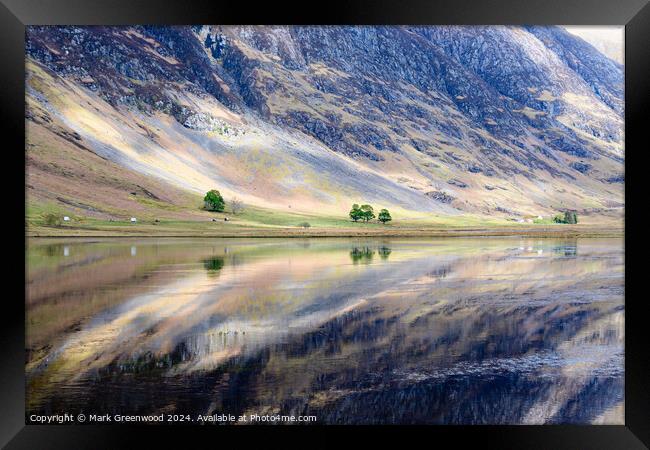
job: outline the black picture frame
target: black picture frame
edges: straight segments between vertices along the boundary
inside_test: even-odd
[[[645,296],[632,294],[641,281],[643,264],[630,264],[644,249],[633,240],[641,236],[641,211],[635,198],[643,199],[643,152],[647,150],[646,125],[650,101],[650,7],[648,0],[483,0],[334,1],[301,5],[272,2],[256,4],[237,2],[153,0],[67,0],[0,0],[0,122],[6,126],[2,141],[4,169],[2,180],[4,197],[7,256],[6,283],[2,319],[0,347],[3,353],[3,363],[0,372],[0,444],[9,448],[100,448],[135,447],[133,438],[147,436],[146,448],[155,448],[157,442],[170,444],[179,439],[187,448],[192,439],[229,435],[240,440],[262,433],[269,437],[298,433],[306,438],[295,442],[306,444],[316,439],[320,444],[339,445],[339,433],[357,434],[376,442],[418,433],[433,445],[454,441],[454,447],[468,443],[492,448],[605,449],[650,447],[650,391],[647,386],[649,365],[647,338],[644,328],[648,320]],[[246,428],[196,427],[191,428],[75,425],[42,426],[25,424],[24,405],[24,275],[25,240],[16,236],[25,236],[24,222],[19,219],[25,209],[24,180],[24,48],[25,26],[41,24],[114,25],[141,24],[494,24],[625,25],[626,168],[625,179],[626,210],[625,221],[626,265],[625,426],[514,426],[344,427],[292,427]]]

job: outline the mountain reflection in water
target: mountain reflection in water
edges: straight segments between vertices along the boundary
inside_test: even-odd
[[[30,240],[27,251],[27,414],[60,412],[110,414],[274,414],[315,415],[319,423],[407,423],[462,424],[623,423],[624,311],[623,247],[621,239],[538,240],[522,239],[218,239]]]

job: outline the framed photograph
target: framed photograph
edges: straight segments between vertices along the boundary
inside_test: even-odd
[[[629,263],[640,245],[625,246],[628,237],[639,240],[643,174],[649,101],[650,9],[647,1],[593,1],[330,2],[310,11],[276,3],[253,7],[242,3],[1,0],[2,114],[6,158],[5,184],[11,257],[6,280],[16,290],[4,298],[2,444],[9,448],[134,448],[134,437],[145,438],[147,448],[196,439],[303,436],[337,445],[340,434],[364,434],[377,442],[416,433],[431,442],[499,448],[646,448],[650,443],[645,296],[636,294],[644,265]]]

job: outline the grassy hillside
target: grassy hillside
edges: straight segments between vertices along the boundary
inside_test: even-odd
[[[393,221],[388,224],[353,222],[347,217],[347,209],[336,215],[326,211],[300,212],[246,205],[243,211],[235,215],[227,209],[225,213],[203,211],[202,195],[181,189],[154,177],[146,177],[97,155],[85,147],[85,142],[67,131],[41,109],[32,106],[35,120],[28,121],[26,213],[27,234],[31,236],[118,236],[122,235],[227,236],[253,236],[405,235],[416,234],[444,235],[453,229],[455,233],[488,234],[531,233],[535,234],[608,233],[620,227],[617,218],[598,215],[582,216],[579,228],[553,224],[549,217],[534,224],[519,224],[505,218],[471,214],[456,215],[428,214],[401,211],[393,212]],[[70,221],[47,225],[47,215],[69,216]],[[130,222],[130,217],[136,217],[138,222],[134,224]],[[301,226],[305,222],[309,224],[308,229]]]
[[[621,232],[619,222],[614,218],[599,215],[581,216],[581,223],[579,227],[553,224],[549,217],[534,224],[520,224],[504,218],[470,214],[458,215],[403,213],[393,213],[393,221],[387,224],[352,222],[344,211],[339,215],[318,211],[312,213],[287,211],[248,205],[239,214],[207,212],[202,209],[202,196],[176,187],[152,177],[146,177],[98,156],[53,121],[46,127],[37,122],[28,121],[26,220],[28,236],[119,236],[123,235],[216,236],[281,236],[400,235],[423,234],[437,235],[456,234],[576,234],[596,234]],[[47,225],[47,216],[69,217],[70,221]],[[139,220],[134,224],[130,222],[132,216]],[[306,221],[308,228],[301,227]]]

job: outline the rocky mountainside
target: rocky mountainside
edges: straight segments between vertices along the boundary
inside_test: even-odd
[[[623,67],[559,27],[480,27],[474,26],[390,27],[302,27],[250,26],[146,27],[29,27],[26,46],[27,70],[28,170],[35,174],[27,192],[37,201],[79,203],[86,214],[110,216],[128,213],[116,203],[119,187],[106,199],[91,198],[89,193],[112,181],[97,177],[90,182],[68,161],[68,171],[53,170],[49,153],[35,150],[54,140],[82,159],[92,157],[136,176],[156,183],[156,188],[146,189],[156,202],[173,204],[187,192],[200,193],[215,187],[250,204],[281,209],[346,213],[351,202],[369,202],[394,209],[404,216],[476,214],[507,216],[549,214],[562,209],[576,209],[584,214],[621,215],[624,173],[623,132]],[[134,189],[131,181],[122,190]]]

